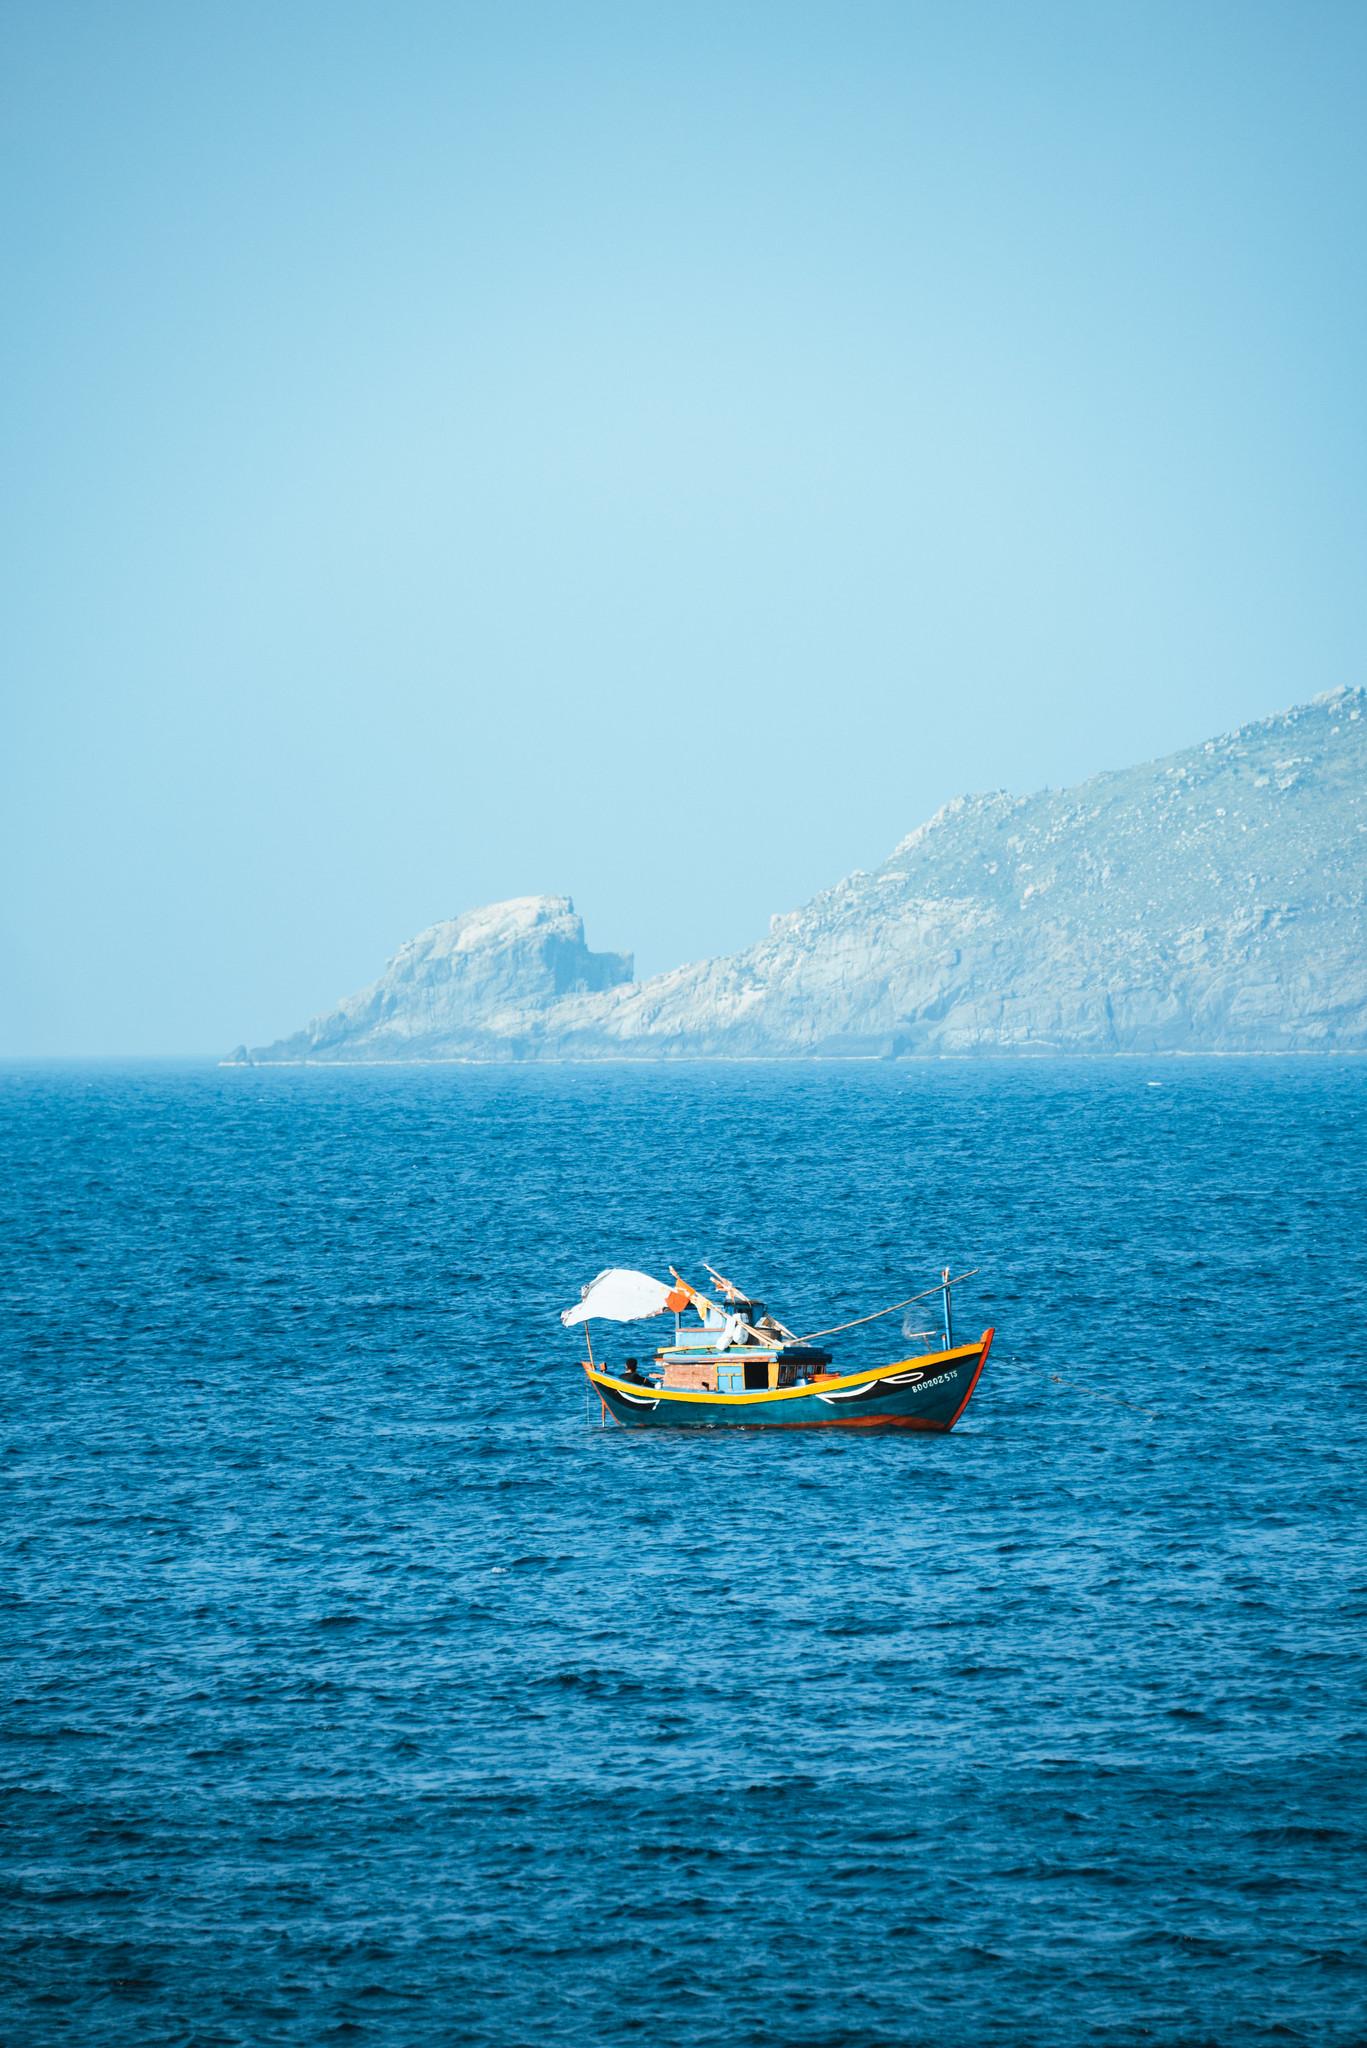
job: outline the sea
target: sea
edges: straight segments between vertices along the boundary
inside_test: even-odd
[[[1360,2043],[1367,2038],[1367,1061],[1330,1058],[290,1069],[68,1064],[0,1069],[0,2038],[11,2048],[259,2048],[338,2042],[362,2048],[823,2048]],[[606,1428],[558,1314],[609,1264],[703,1279],[706,1259],[806,1334],[914,1295],[954,1267],[956,1334],[998,1333],[986,1372],[953,1435]],[[832,1339],[841,1365],[903,1358],[935,1342],[935,1298]],[[653,1326],[599,1330],[609,1360],[648,1350]]]

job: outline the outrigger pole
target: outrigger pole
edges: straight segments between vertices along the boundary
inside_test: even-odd
[[[942,1280],[934,1286],[883,1309],[827,1329],[807,1334],[797,1341],[806,1344],[817,1338],[832,1335],[867,1322],[878,1319],[937,1293],[944,1293],[947,1302],[949,1288],[976,1274],[980,1269],[974,1268],[950,1278],[949,1269],[942,1269]],[[946,1348],[953,1348],[951,1343]]]

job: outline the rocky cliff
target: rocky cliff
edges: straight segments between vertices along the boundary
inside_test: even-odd
[[[856,872],[802,908],[774,919],[768,936],[744,952],[632,983],[627,959],[589,953],[567,898],[522,899],[437,926],[404,948],[376,984],[293,1038],[246,1056],[257,1060],[674,1056],[754,1056],[1367,1049],[1367,698],[1346,690],[1155,763],[1102,775],[1066,791],[954,798],[872,873]]]
[[[232,1060],[269,1062],[519,1058],[534,1052],[545,1018],[576,995],[594,995],[632,981],[632,956],[589,951],[581,921],[568,897],[544,896],[513,899],[436,924],[403,945],[378,980],[287,1039],[250,1053],[241,1047]]]

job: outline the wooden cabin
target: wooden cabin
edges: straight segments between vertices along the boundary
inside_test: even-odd
[[[726,1313],[709,1304],[701,1325],[684,1328],[677,1316],[674,1340],[656,1353],[655,1368],[664,1387],[724,1393],[763,1392],[803,1384],[820,1374],[820,1367],[829,1364],[829,1354],[790,1344],[770,1347],[760,1344],[752,1333],[766,1315],[764,1302],[738,1300],[729,1304]],[[734,1332],[738,1324],[750,1326],[737,1338],[723,1344],[728,1328]]]

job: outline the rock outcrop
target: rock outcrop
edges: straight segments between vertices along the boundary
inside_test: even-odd
[[[929,1054],[1367,1049],[1367,721],[1362,690],[1345,690],[1153,764],[1102,775],[1065,792],[958,797],[909,835],[874,873],[854,873],[802,909],[774,918],[769,935],[744,952],[632,983],[627,959],[589,953],[567,898],[522,899],[435,927],[403,949],[379,982],[294,1038],[247,1056],[258,1061],[435,1058],[765,1057]]]
[[[244,1056],[250,1062],[284,1062],[518,1058],[533,1052],[544,1021],[565,999],[599,993],[632,981],[632,956],[589,951],[581,920],[567,896],[513,898],[436,924],[403,945],[378,980],[287,1039]]]

